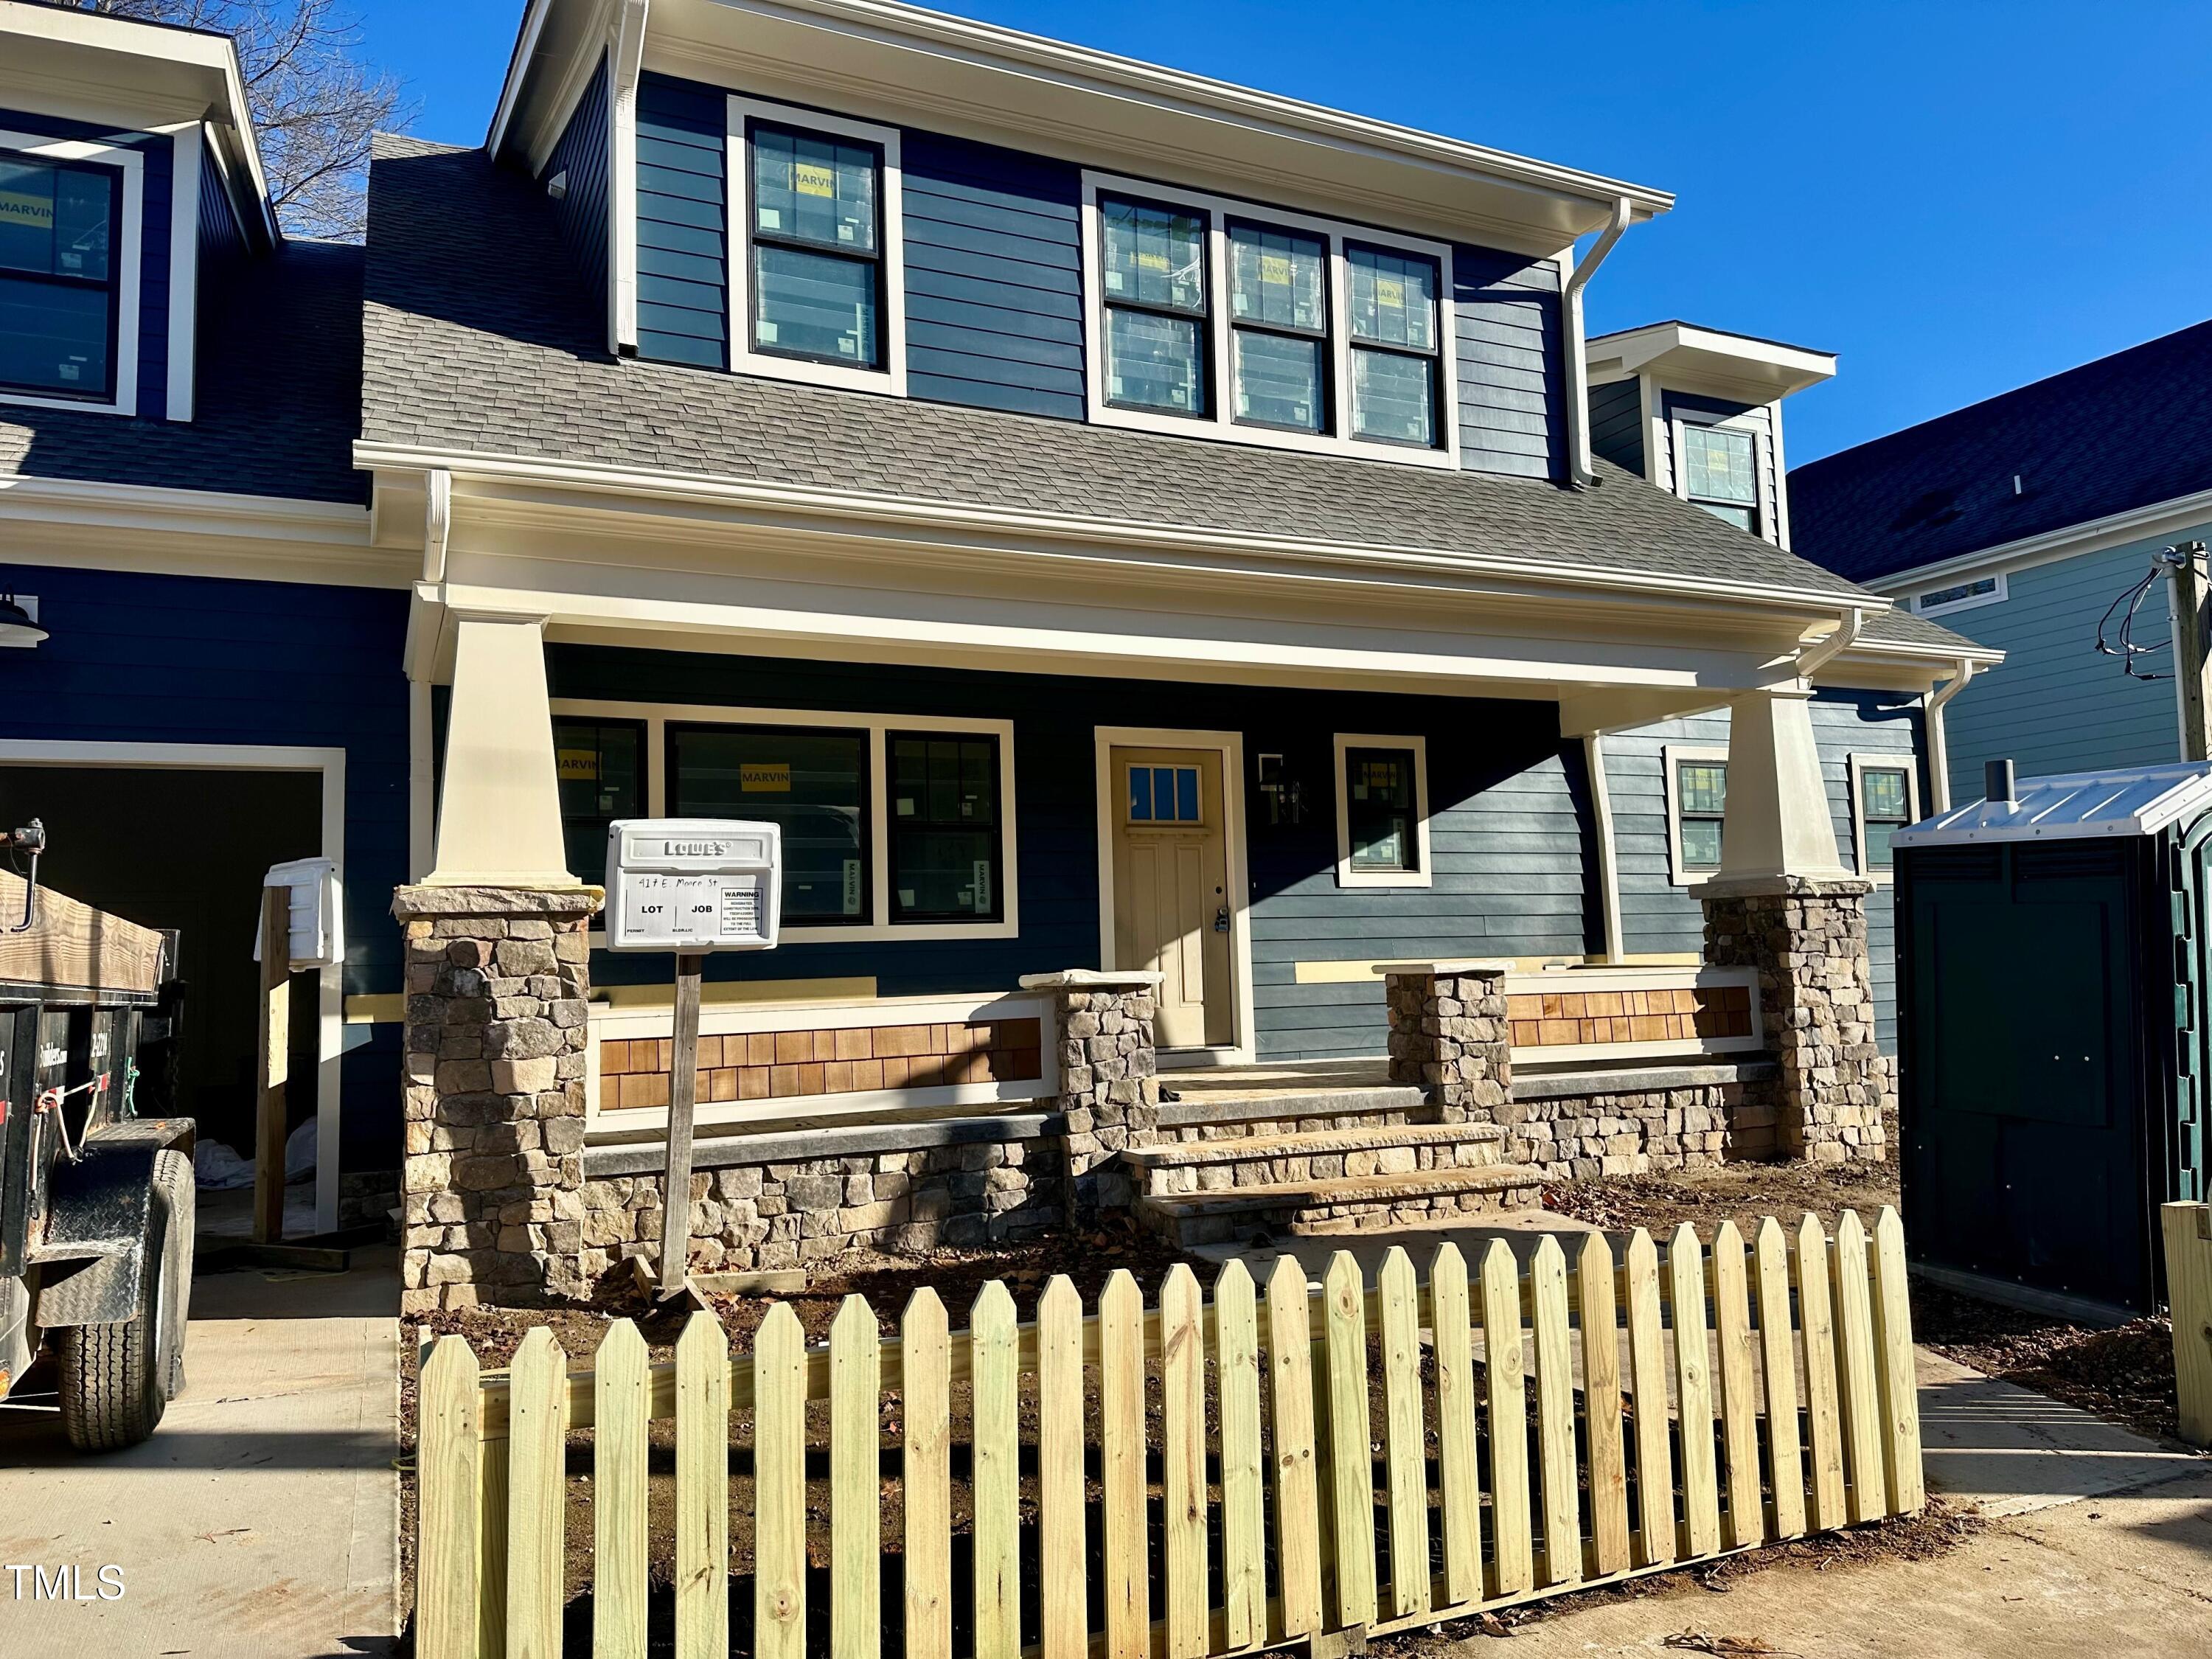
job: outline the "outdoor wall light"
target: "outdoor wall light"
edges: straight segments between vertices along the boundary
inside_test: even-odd
[[[33,647],[49,637],[48,632],[40,626],[36,619],[36,598],[26,595],[21,600],[10,592],[0,593],[0,647]]]

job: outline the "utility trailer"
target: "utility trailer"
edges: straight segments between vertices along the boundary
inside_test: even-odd
[[[36,1360],[51,1352],[66,1437],[80,1450],[117,1449],[147,1439],[184,1383],[184,1339],[191,1282],[195,1200],[191,1119],[137,1115],[141,1052],[166,1071],[173,1000],[174,937],[129,922],[37,885],[35,854],[44,840],[36,828],[0,834],[0,848],[33,855],[24,876],[0,870],[0,1399],[22,1385]]]

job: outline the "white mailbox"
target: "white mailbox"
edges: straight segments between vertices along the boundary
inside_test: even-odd
[[[619,819],[610,825],[605,884],[607,946],[613,951],[699,952],[771,949],[776,945],[780,915],[781,868],[779,826],[772,823],[702,819]]]

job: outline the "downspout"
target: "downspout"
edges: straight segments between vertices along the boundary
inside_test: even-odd
[[[1932,810],[1936,814],[1949,811],[1952,805],[1948,769],[1948,743],[1942,709],[1974,677],[1977,670],[1972,659],[1961,659],[1956,662],[1954,676],[1927,696],[1923,705]]]
[[[1794,660],[1798,677],[1809,684],[1814,675],[1859,639],[1864,629],[1865,612],[1855,608],[1845,611],[1838,627],[1818,641],[1801,649]]]
[[[1571,476],[1577,487],[1591,488],[1597,483],[1590,447],[1583,300],[1583,290],[1631,223],[1632,212],[1632,200],[1624,195],[1615,199],[1611,222],[1583,259],[1577,263],[1562,289],[1566,356],[1565,413]]]

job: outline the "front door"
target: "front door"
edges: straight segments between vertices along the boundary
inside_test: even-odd
[[[1110,781],[1115,792],[1113,869],[1116,967],[1161,972],[1157,1038],[1162,1049],[1228,1046],[1236,1042],[1222,761],[1218,750],[1115,747],[1110,752]]]

